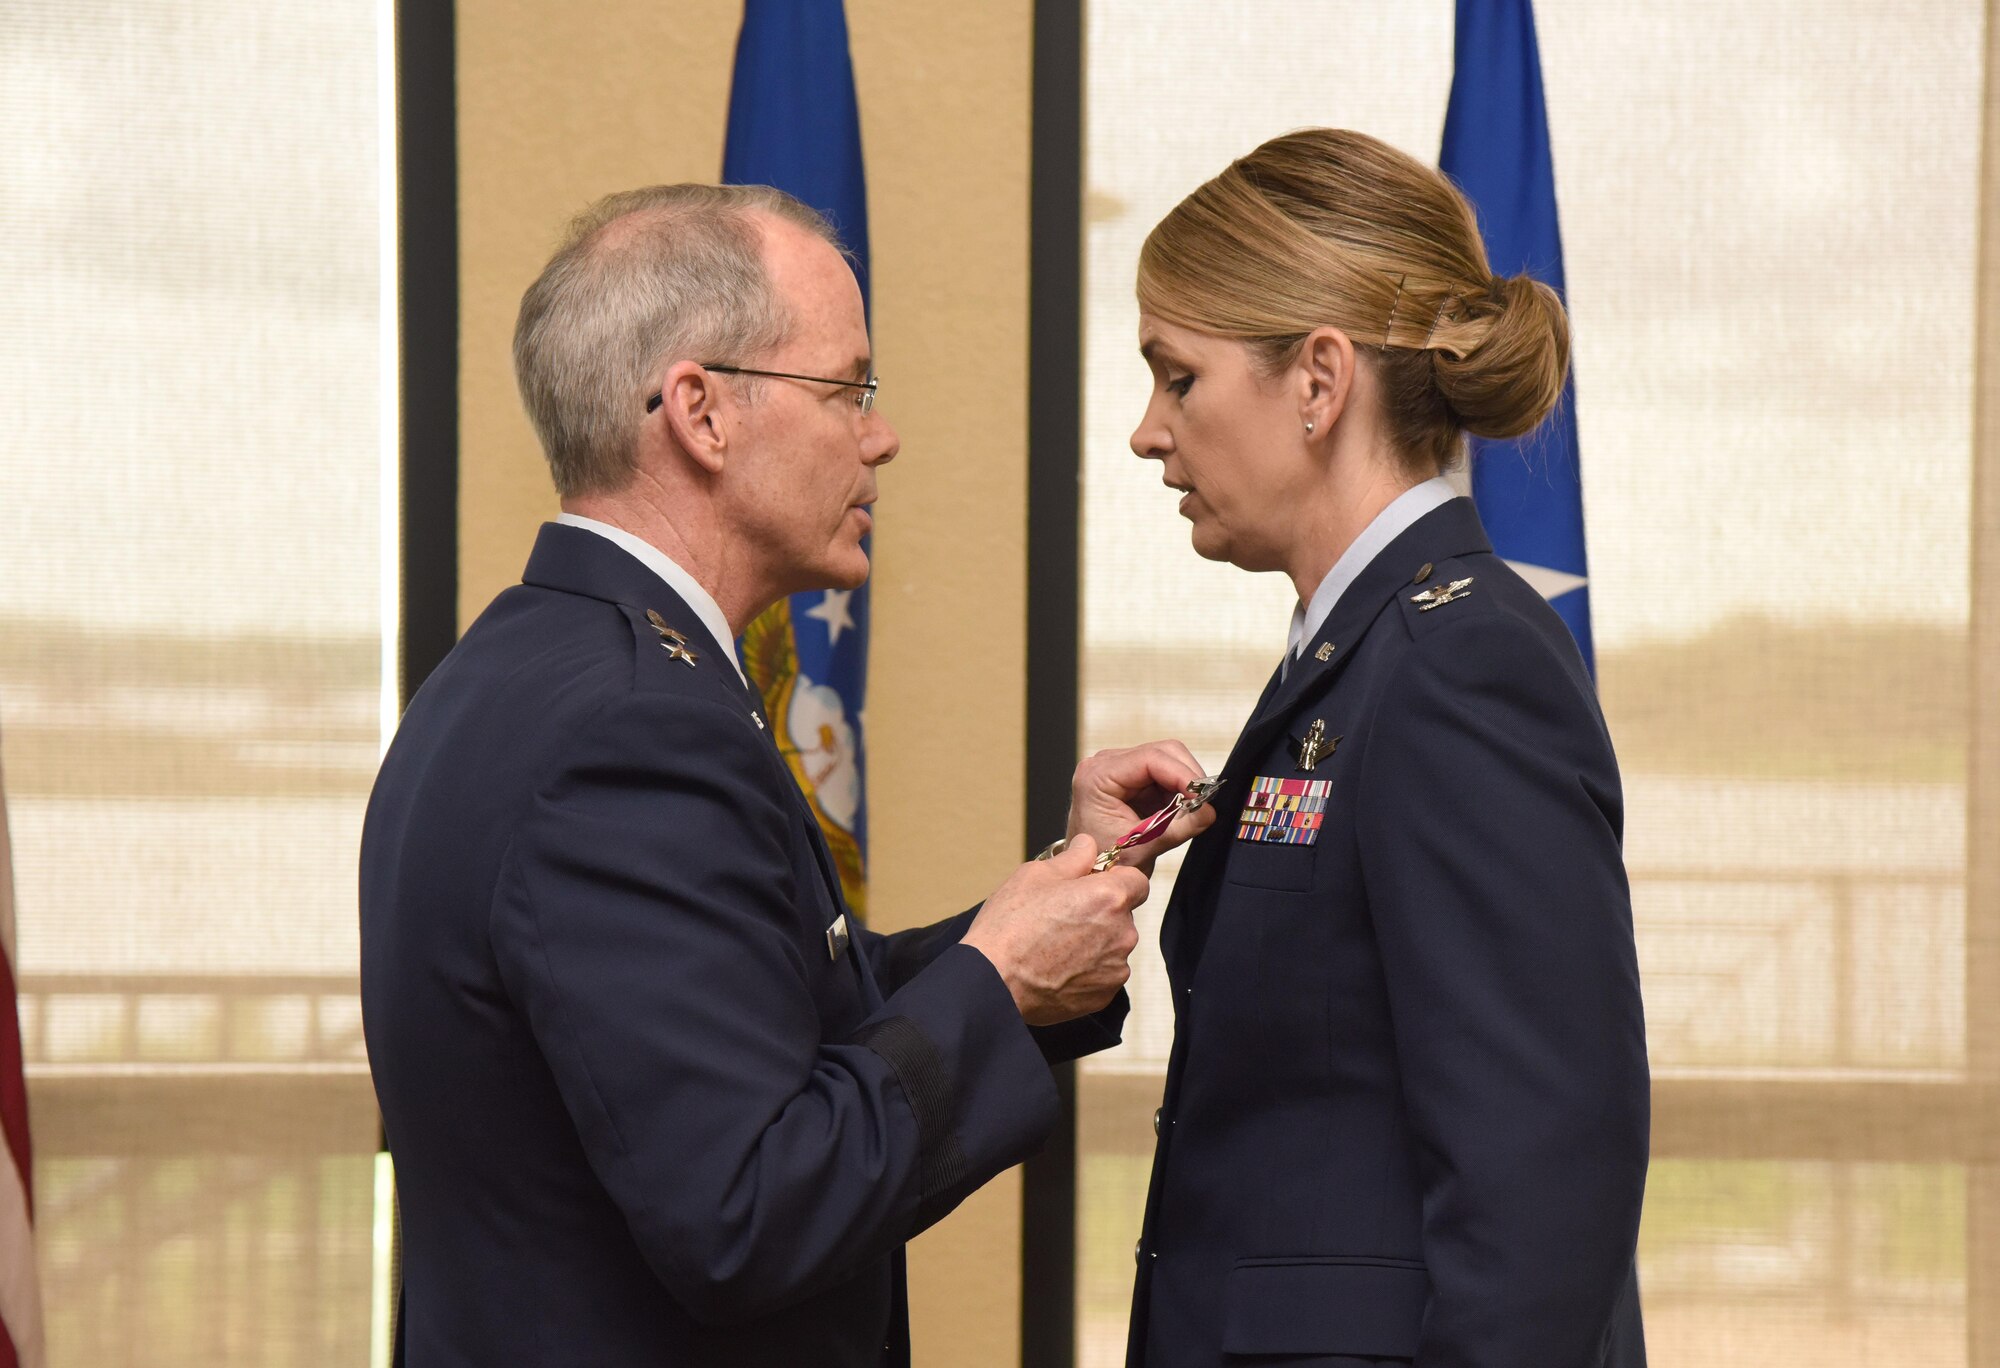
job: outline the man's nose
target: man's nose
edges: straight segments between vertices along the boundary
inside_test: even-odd
[[[900,436],[886,417],[877,412],[871,412],[868,416],[870,430],[864,442],[864,458],[870,466],[881,464],[893,459],[900,452]]]

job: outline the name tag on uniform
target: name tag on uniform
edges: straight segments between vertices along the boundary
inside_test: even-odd
[[[1239,819],[1237,839],[1247,841],[1307,845],[1315,844],[1323,824],[1325,804],[1331,789],[1331,781],[1259,776],[1254,779]]]

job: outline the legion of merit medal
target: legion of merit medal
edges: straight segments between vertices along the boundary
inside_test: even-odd
[[[1112,867],[1124,851],[1157,838],[1179,814],[1197,810],[1208,802],[1223,781],[1218,777],[1204,777],[1193,781],[1164,807],[1138,824],[1112,846],[1100,852],[1092,866],[1093,872],[1102,872]]]

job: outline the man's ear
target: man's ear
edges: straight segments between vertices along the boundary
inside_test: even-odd
[[[648,422],[663,422],[677,445],[710,474],[720,474],[727,460],[730,437],[730,416],[725,395],[714,377],[694,361],[680,361],[671,366],[662,378],[660,407],[646,417]]]
[[[1341,415],[1353,391],[1356,359],[1353,343],[1344,330],[1324,325],[1310,332],[1301,344],[1297,365],[1302,421],[1310,425],[1309,431],[1326,434]]]

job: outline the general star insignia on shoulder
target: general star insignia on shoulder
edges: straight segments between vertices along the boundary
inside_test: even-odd
[[[668,625],[658,612],[649,608],[646,613],[647,620],[661,638],[661,645],[668,651],[670,658],[683,661],[692,668],[696,666],[699,656],[688,647],[688,638]]]
[[[1467,596],[1474,581],[1472,577],[1451,581],[1448,586],[1436,586],[1413,596],[1411,601],[1419,606],[1420,611],[1427,612]]]

